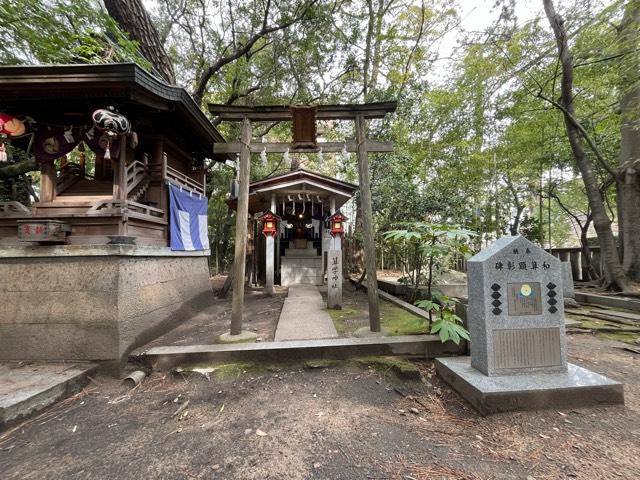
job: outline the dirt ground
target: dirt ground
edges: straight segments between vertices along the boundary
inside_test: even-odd
[[[621,350],[618,343],[586,335],[569,336],[571,361],[625,382],[626,406],[562,411],[554,410],[480,417],[434,376],[430,362],[418,363],[423,381],[401,380],[383,370],[342,364],[310,369],[298,365],[239,373],[228,380],[155,373],[132,392],[114,378],[100,377],[79,394],[0,435],[0,476],[4,479],[48,479],[71,478],[94,479],[151,478],[182,479],[423,479],[458,478],[478,479],[638,478],[640,467],[640,355]]]
[[[207,344],[215,343],[218,337],[229,330],[231,318],[231,294],[229,293],[225,299],[214,299],[210,305],[179,326],[133,352],[134,355],[155,346]],[[256,332],[258,341],[273,341],[276,326],[286,295],[286,289],[277,289],[275,296],[265,296],[261,290],[248,288],[245,291],[243,315],[243,328]],[[221,288],[225,278],[224,276],[217,276],[210,279],[215,292]]]

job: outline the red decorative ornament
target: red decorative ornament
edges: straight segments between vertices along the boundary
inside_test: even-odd
[[[281,219],[276,215],[271,212],[272,211],[267,211],[262,215],[261,219],[263,224],[263,228],[262,232],[265,237],[272,236],[277,236],[277,231],[278,221]]]
[[[0,134],[3,134],[9,137],[18,137],[25,134],[26,130],[25,123],[21,120],[11,115],[3,113],[0,113]]]
[[[344,229],[344,222],[349,219],[339,211],[337,211],[327,219],[330,223],[330,233],[333,238],[337,235],[344,235],[345,230]]]
[[[8,162],[8,157],[4,140],[10,137],[18,137],[24,135],[26,131],[26,127],[23,121],[11,115],[3,113],[0,113],[0,162]]]

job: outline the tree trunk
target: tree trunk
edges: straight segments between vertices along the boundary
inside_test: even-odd
[[[122,30],[128,33],[131,39],[139,42],[141,54],[152,64],[154,68],[165,80],[171,84],[176,83],[174,70],[161,42],[157,31],[143,5],[142,0],[103,0],[109,14],[118,24]]]
[[[626,291],[630,286],[619,259],[616,244],[611,226],[611,221],[607,214],[605,205],[598,186],[598,181],[593,166],[584,149],[576,119],[573,103],[573,60],[570,52],[563,18],[556,13],[552,0],[543,0],[545,11],[555,37],[562,70],[560,105],[563,113],[567,134],[572,151],[584,183],[588,200],[593,216],[594,227],[596,231],[599,242],[601,254],[605,264],[606,285]]]
[[[627,5],[622,23],[618,31],[618,41],[621,52],[627,52],[620,67],[621,144],[619,155],[619,181],[617,182],[620,231],[620,240],[623,252],[623,268],[628,277],[636,281],[640,281],[640,119],[640,84],[637,77],[640,66],[640,54],[638,50],[640,41],[640,0],[631,0]]]

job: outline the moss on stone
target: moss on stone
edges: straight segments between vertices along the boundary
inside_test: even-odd
[[[370,356],[366,357],[361,357],[353,359],[353,363],[362,367],[371,367],[382,374],[386,374],[390,372],[400,378],[414,380],[420,380],[420,373],[415,364],[401,357],[379,356]]]
[[[390,336],[413,335],[427,333],[427,323],[426,319],[417,316],[387,301],[381,301],[380,305],[381,325],[387,329]]]
[[[580,318],[581,322],[580,327],[582,328],[594,330],[597,336],[605,339],[637,345],[636,341],[640,336],[637,331],[627,331],[630,329],[637,329],[637,327],[620,324],[612,322],[608,322],[603,320],[587,320],[583,318]],[[612,329],[616,329],[616,332],[608,331],[601,331],[602,328]]]
[[[314,359],[308,360],[303,362],[303,367],[306,369],[318,369],[336,367],[340,366],[344,362],[340,360],[328,359]]]
[[[183,365],[175,368],[173,372],[177,373],[191,375],[196,374],[206,376],[208,379],[212,377],[218,380],[225,380],[236,379],[243,375],[260,373],[269,370],[269,365],[261,364],[254,362],[213,363],[202,362],[193,364]]]
[[[423,334],[427,333],[427,321],[387,301],[381,299],[379,305],[380,310],[381,324],[388,332],[390,336]],[[351,336],[360,327],[367,325],[367,315],[366,310],[362,310],[351,308],[344,308],[341,310],[327,310],[334,323],[337,333],[342,336]]]

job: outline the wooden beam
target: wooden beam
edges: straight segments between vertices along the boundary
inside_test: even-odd
[[[293,148],[291,143],[251,142],[250,147],[251,153],[260,153],[264,150],[268,153],[285,153],[288,149],[290,153],[317,153],[322,148],[323,153],[335,153],[342,152],[345,146],[348,152],[357,152],[357,146],[355,141],[348,141],[346,142],[324,142],[318,143],[316,148]],[[367,139],[366,146],[368,152],[377,153],[393,152],[394,146],[392,142],[383,142]],[[231,143],[214,143],[213,148],[214,154],[222,154],[239,153],[242,147],[241,142],[235,142]]]
[[[239,183],[238,206],[236,214],[236,221],[233,288],[232,305],[232,311],[230,335],[239,335],[242,331],[244,295],[244,287],[246,252],[249,194],[250,170],[250,154],[249,143],[251,139],[251,121],[245,117],[242,124],[240,159],[239,164]]]
[[[362,116],[358,116],[355,123],[356,127],[356,139],[358,146],[357,152],[360,184],[361,204],[363,220],[363,229],[364,251],[369,309],[370,330],[374,332],[381,332],[376,266],[376,252],[374,239],[372,205],[368,156],[366,145],[366,119]]]
[[[255,106],[251,107],[234,105],[208,104],[209,111],[223,120],[232,121],[242,121],[245,117],[252,121],[293,121],[290,106],[284,105]],[[331,120],[336,119],[355,120],[357,115],[367,119],[383,118],[388,113],[394,112],[397,107],[397,102],[385,102],[361,104],[329,105],[322,105],[316,106],[316,120]]]

